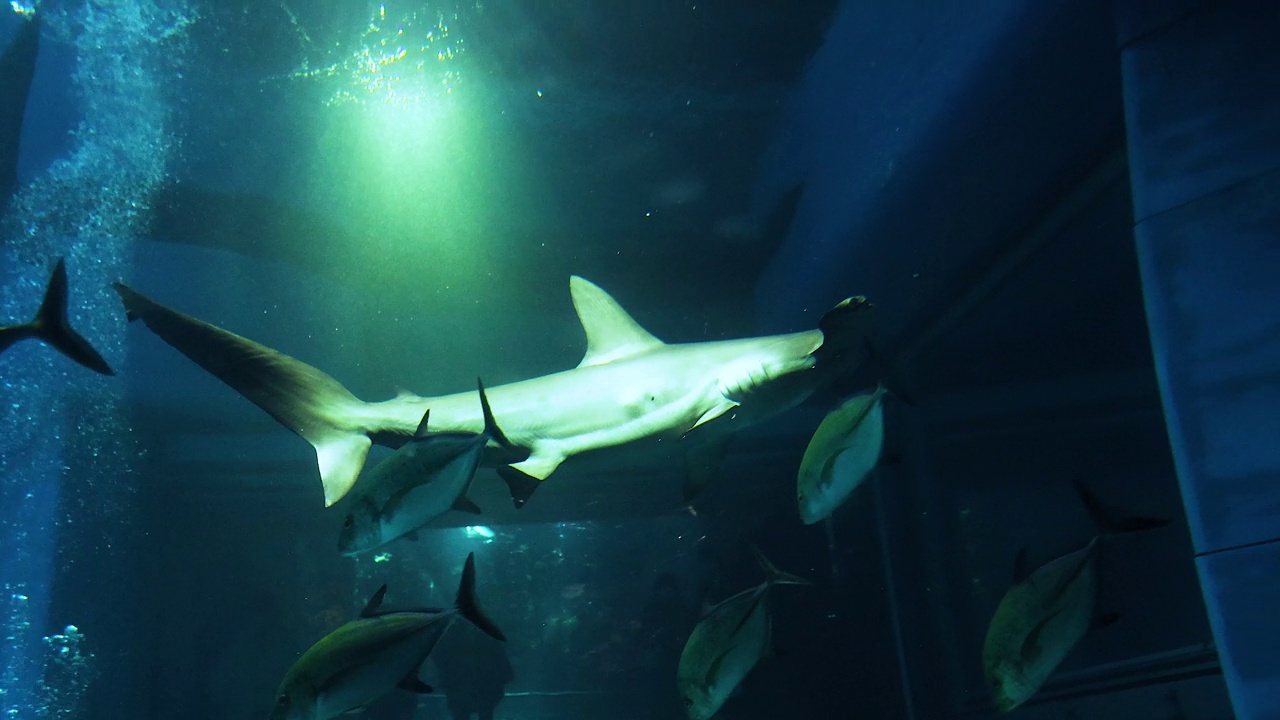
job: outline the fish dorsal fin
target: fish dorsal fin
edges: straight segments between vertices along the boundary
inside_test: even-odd
[[[640,326],[607,292],[584,278],[575,275],[571,277],[570,286],[572,299],[587,338],[587,351],[578,367],[602,365],[621,359],[635,356],[665,344]]]
[[[361,612],[360,617],[365,618],[373,616],[377,613],[385,596],[387,589],[387,585],[383,584],[374,594],[369,600]]]

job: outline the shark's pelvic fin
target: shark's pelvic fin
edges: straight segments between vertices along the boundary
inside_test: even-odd
[[[557,469],[566,457],[558,452],[550,452],[544,447],[540,449],[536,443],[531,450],[530,457],[520,462],[512,464],[510,466],[539,481],[544,480]]]
[[[607,292],[584,278],[574,275],[570,281],[571,297],[587,338],[587,352],[578,367],[602,365],[624,358],[636,356],[665,344],[640,326]]]
[[[307,440],[315,447],[327,506],[331,506],[344,496],[355,483],[371,445],[368,431],[343,418],[358,418],[366,405],[330,376],[315,368],[262,345],[157,303],[124,285],[117,282],[114,287],[123,300],[130,320],[141,320],[160,338],[265,411],[286,427]]]
[[[724,398],[721,402],[706,411],[690,428],[684,435],[687,435],[696,429],[714,420],[739,407],[740,403],[728,398]]]

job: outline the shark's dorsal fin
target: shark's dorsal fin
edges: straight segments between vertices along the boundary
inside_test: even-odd
[[[641,327],[607,292],[584,278],[574,275],[570,282],[572,300],[587,337],[587,352],[578,367],[602,365],[624,358],[635,356],[652,349],[663,346],[663,342]]]

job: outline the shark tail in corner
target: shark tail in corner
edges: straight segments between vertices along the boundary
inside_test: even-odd
[[[86,339],[71,327],[67,316],[68,294],[68,283],[64,260],[59,258],[48,283],[42,304],[31,322],[25,324],[0,328],[0,353],[18,341],[33,338],[38,339],[50,345],[72,360],[89,369],[104,375],[116,374],[105,360]]]
[[[121,283],[114,283],[114,287],[123,301],[129,321],[140,320],[161,339],[265,411],[282,424],[311,443],[315,447],[327,508],[341,499],[355,483],[372,444],[368,429],[343,422],[342,418],[359,417],[368,404],[358,399],[332,377],[315,368],[262,345],[157,303]]]

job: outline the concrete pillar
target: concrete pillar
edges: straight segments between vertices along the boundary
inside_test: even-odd
[[[1118,14],[1137,244],[1151,336],[1168,427],[1194,543],[1196,560],[1227,683],[1238,718],[1280,718],[1280,473],[1280,5],[1254,2],[1148,2],[1121,0]]]

